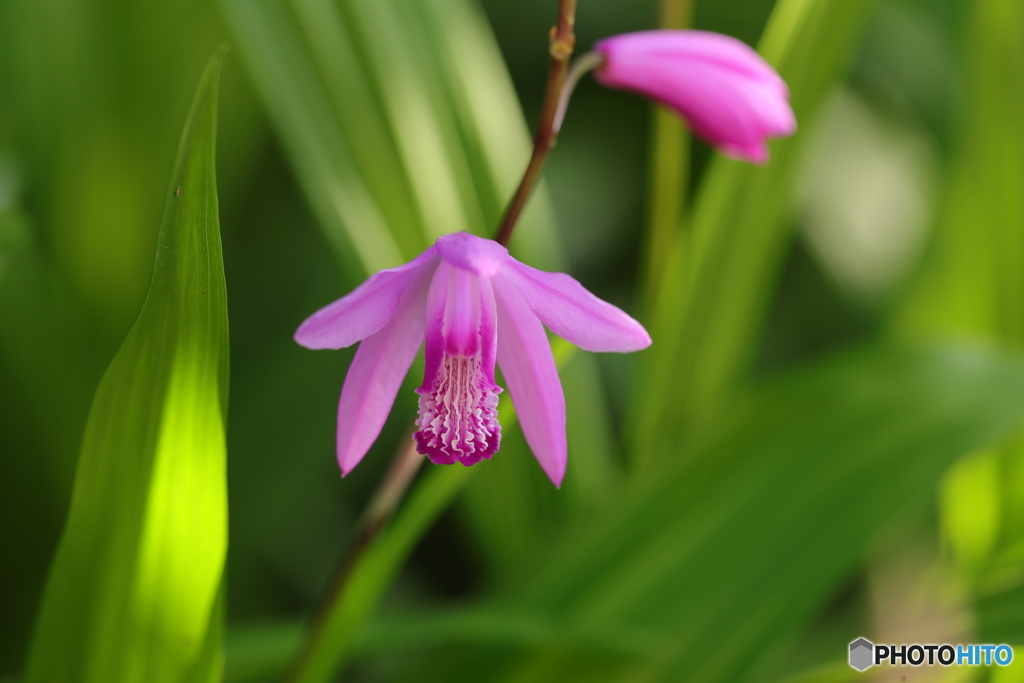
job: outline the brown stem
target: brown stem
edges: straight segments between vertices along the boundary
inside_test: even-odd
[[[332,607],[337,601],[347,585],[349,577],[367,548],[395,513],[424,458],[415,448],[415,442],[411,439],[395,455],[387,472],[374,493],[357,525],[356,536],[335,572],[331,587],[318,608],[317,613],[301,648],[292,665],[287,680],[297,680],[305,669],[311,655],[319,645]]]
[[[388,471],[369,502],[360,521],[361,534],[371,540],[390,519],[394,514],[425,457],[417,451],[415,441],[410,438],[408,442],[394,457]]]
[[[555,126],[560,98],[570,58],[575,46],[574,24],[575,20],[576,0],[560,0],[557,25],[551,29],[549,45],[550,60],[545,98],[539,123],[534,138],[533,150],[525,173],[506,211],[495,239],[498,243],[507,246],[514,228],[541,173],[550,149],[554,146],[557,135]]]

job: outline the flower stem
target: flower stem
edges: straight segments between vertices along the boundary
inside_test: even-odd
[[[374,493],[357,525],[355,538],[335,573],[331,587],[321,604],[290,670],[286,680],[292,683],[303,683],[322,680],[333,671],[333,659],[330,655],[331,647],[325,647],[325,640],[330,638],[332,622],[338,620],[337,611],[353,572],[379,533],[393,516],[403,499],[424,458],[415,448],[415,443],[411,438],[395,455],[387,472]]]
[[[506,211],[495,239],[500,244],[507,246],[515,226],[540,175],[550,150],[554,145],[557,135],[556,123],[563,87],[565,83],[569,61],[575,46],[574,24],[577,0],[560,0],[557,25],[551,30],[549,45],[550,60],[545,98],[539,123],[534,138],[533,150],[525,173]]]
[[[605,61],[604,55],[594,52],[588,52],[580,57],[569,67],[560,95],[553,126],[555,137],[560,131],[569,102],[577,84],[585,74],[603,65]]]
[[[688,179],[689,142],[684,125],[674,113],[656,105],[653,112],[651,148],[651,176],[648,215],[648,231],[646,243],[646,273],[645,288],[647,311],[653,311],[659,284],[662,278],[667,256],[678,243],[682,228]],[[666,29],[686,28],[691,24],[692,0],[661,0],[659,26]]]

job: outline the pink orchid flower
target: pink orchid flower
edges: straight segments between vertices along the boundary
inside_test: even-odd
[[[613,36],[598,42],[593,50],[604,59],[594,76],[607,87],[636,92],[673,109],[689,123],[694,133],[727,155],[760,164],[768,160],[767,138],[791,135],[796,129],[796,121],[789,103],[789,91],[781,76],[755,51],[738,39],[715,33],[691,30],[654,30]]]
[[[360,462],[379,434],[421,343],[425,341],[425,377],[420,388],[418,431],[414,436],[417,450],[436,464],[473,464],[491,457],[500,447],[495,362],[501,368],[529,446],[548,477],[558,487],[565,473],[567,454],[564,396],[543,324],[568,341],[588,351],[631,352],[646,348],[652,341],[642,326],[622,311],[594,296],[567,274],[542,272],[518,262],[499,243],[461,232],[440,237],[432,247],[406,265],[375,274],[348,295],[314,313],[299,327],[294,340],[310,349],[339,349],[361,341],[342,388],[338,417],[337,454],[343,477]]]

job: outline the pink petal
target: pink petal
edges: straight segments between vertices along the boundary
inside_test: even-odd
[[[440,266],[450,268],[449,278],[448,297],[445,313],[445,344],[447,353],[458,356],[472,356],[478,353],[480,345],[480,325],[481,319],[480,282],[484,279],[465,269],[449,266],[445,263]]]
[[[494,278],[495,285],[506,282],[516,288],[534,315],[557,335],[587,351],[625,353],[643,349],[651,345],[651,339],[643,326],[620,309],[600,299],[588,291],[577,281],[566,274],[543,272],[509,258],[508,266]]]
[[[496,386],[495,377],[495,369],[497,349],[497,321],[496,302],[492,279],[483,277],[480,282],[480,295],[481,315],[480,332],[481,360],[482,370],[490,383]]]
[[[444,320],[449,288],[449,276],[452,269],[448,264],[442,261],[436,269],[431,281],[426,301],[425,334],[425,369],[423,382],[416,392],[423,394],[430,391],[442,365],[445,351],[444,328]]]
[[[719,33],[696,30],[649,30],[613,36],[600,41],[594,47],[599,51],[616,53],[620,55],[632,54],[656,56],[666,60],[714,64],[754,80],[770,83],[784,96],[788,98],[788,89],[780,76],[755,50],[741,40]]]
[[[351,345],[381,330],[396,313],[401,295],[410,284],[435,267],[439,260],[433,245],[411,262],[399,267],[378,272],[346,296],[317,311],[304,321],[295,334],[293,339],[301,345],[311,349],[340,349]]]
[[[382,430],[402,382],[415,357],[424,336],[427,278],[431,274],[429,269],[423,267],[409,282],[405,295],[401,297],[393,316],[382,328],[362,341],[356,353],[343,385],[338,414],[337,455],[343,476],[348,474],[363,458]]]
[[[567,456],[565,405],[564,396],[550,346],[542,325],[514,285],[497,277],[492,280],[497,306],[498,337],[497,342],[497,360],[509,389],[526,440],[542,468],[556,487],[560,486],[565,472]]]

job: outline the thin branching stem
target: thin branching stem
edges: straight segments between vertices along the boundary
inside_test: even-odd
[[[575,45],[574,25],[575,21],[576,0],[560,0],[558,20],[550,35],[549,51],[550,58],[546,92],[540,119],[534,138],[533,150],[525,173],[507,209],[495,238],[497,242],[507,246],[515,226],[540,175],[550,150],[554,145],[557,135],[556,121],[569,64]]]
[[[319,607],[305,639],[291,667],[287,680],[291,682],[303,681],[315,654],[322,646],[328,632],[328,625],[335,608],[341,601],[353,571],[366,551],[379,533],[393,517],[425,457],[416,451],[414,440],[409,439],[395,455],[387,472],[368,503],[358,524],[354,540],[336,570],[329,589]]]

